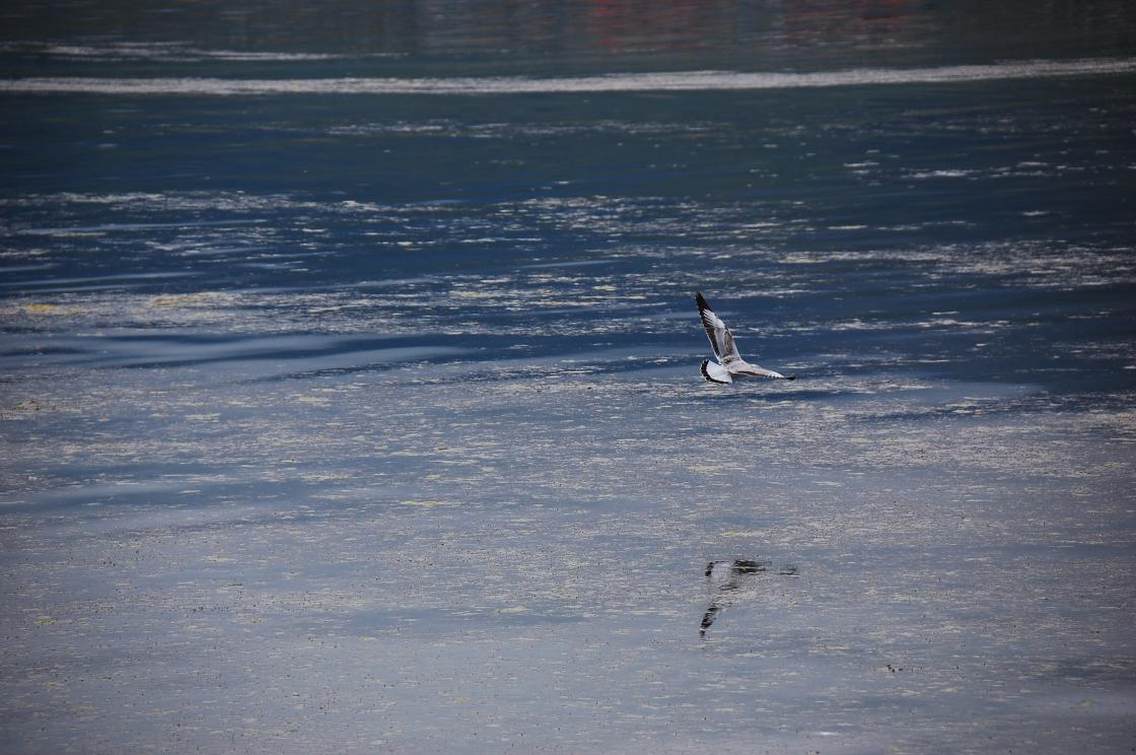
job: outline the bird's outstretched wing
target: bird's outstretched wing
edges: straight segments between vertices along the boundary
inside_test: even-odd
[[[725,324],[712,310],[701,292],[697,292],[696,297],[700,318],[716,356],[723,365],[740,358],[731,332]]]
[[[720,611],[722,607],[722,602],[717,595],[712,600],[702,619],[699,632],[701,637],[705,637],[707,631],[713,623],[717,615]]]
[[[731,362],[728,369],[732,376],[737,375],[751,377],[761,377],[775,379],[795,380],[797,376],[791,375],[787,376],[775,371],[767,369],[740,359]]]

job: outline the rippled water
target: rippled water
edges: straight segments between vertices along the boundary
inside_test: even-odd
[[[6,751],[644,751],[1115,751],[1129,747],[1135,714],[1133,444],[1136,440],[1135,96],[1129,4],[999,4],[966,9],[883,1],[856,3],[456,3],[338,4],[333,12],[239,4],[12,6],[0,36],[0,429],[2,746]],[[691,299],[701,289],[736,333],[742,352],[798,381],[711,386],[697,371],[709,351]]]

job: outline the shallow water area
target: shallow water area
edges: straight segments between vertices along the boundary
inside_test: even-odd
[[[301,8],[278,17],[257,3],[179,5],[132,17],[81,5],[54,22],[30,5],[13,9],[0,48],[0,445],[0,747],[7,751],[692,752],[1128,751],[1136,715],[1134,448],[1136,433],[1133,81],[1128,4],[1095,3],[1076,24],[1023,3],[973,11],[904,3],[658,4],[651,6],[417,3],[348,4],[318,20]],[[742,354],[797,380],[710,385],[698,373],[710,352],[692,300],[699,289],[735,332]]]

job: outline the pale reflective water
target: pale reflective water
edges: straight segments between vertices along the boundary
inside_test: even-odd
[[[727,3],[401,3],[290,7],[253,3],[18,5],[4,10],[0,123],[0,587],[2,747],[7,751],[590,751],[859,752],[1120,751],[1130,747],[1135,711],[1133,444],[1136,112],[1129,4]],[[704,384],[697,366],[710,353],[692,303],[703,289],[750,357],[800,377],[795,383]]]

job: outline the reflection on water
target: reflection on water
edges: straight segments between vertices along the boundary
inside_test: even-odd
[[[1067,2],[929,3],[912,0],[880,0],[783,2],[779,0],[668,0],[646,4],[596,0],[567,4],[551,0],[405,0],[377,3],[360,0],[342,0],[329,4],[206,1],[155,8],[124,0],[96,3],[68,0],[46,3],[24,1],[7,4],[1,38],[9,49],[44,63],[47,59],[187,62],[314,63],[336,66],[344,58],[388,67],[411,63],[445,67],[456,60],[500,70],[638,68],[651,60],[685,68],[815,68],[838,64],[988,61],[993,59],[1122,54],[1130,51],[1131,31],[1136,20],[1132,4],[1119,0],[1084,4]]]
[[[705,576],[713,594],[709,605],[701,621],[700,628],[700,636],[704,637],[722,609],[733,605],[740,599],[750,596],[749,589],[757,576],[772,573],[781,576],[794,576],[799,572],[796,565],[784,564],[774,567],[772,562],[746,559],[709,561],[705,570]]]

